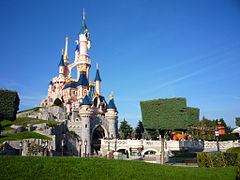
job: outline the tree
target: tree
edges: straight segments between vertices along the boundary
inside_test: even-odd
[[[121,122],[120,121],[120,125],[119,132],[120,138],[125,139],[131,138],[132,133],[133,129],[132,128],[125,119]]]
[[[5,120],[10,120],[12,121],[16,119],[16,114],[19,109],[19,104],[20,100],[17,92],[16,91],[12,91],[8,90],[0,89],[0,121]]]
[[[143,121],[143,125],[145,129],[152,129],[159,130],[159,132],[161,136],[161,162],[163,165],[164,161],[164,149],[165,133],[169,130],[175,129],[176,130],[185,130],[190,126],[198,126],[199,124],[199,109],[197,108],[186,107],[186,98],[172,98],[170,99],[159,99],[146,101],[142,101],[140,102]]]
[[[62,107],[63,105],[62,101],[58,98],[56,98],[53,104],[55,106],[57,106]]]
[[[235,120],[236,126],[240,127],[240,117],[236,117],[236,122]]]
[[[142,122],[139,120],[138,124],[135,130],[135,138],[140,139],[142,139],[142,136],[144,132],[144,130]]]

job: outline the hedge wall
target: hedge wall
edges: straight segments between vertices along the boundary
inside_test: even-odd
[[[0,89],[0,121],[3,120],[15,120],[16,118],[16,114],[18,110],[20,100],[17,92],[15,91],[6,90]]]
[[[172,98],[170,99],[158,99],[154,100],[142,101],[140,103],[142,115],[143,125],[145,129],[159,129],[164,130],[181,129],[185,129],[190,126],[194,125],[198,125],[199,121],[199,109],[197,108],[191,108],[186,106],[186,98]]]

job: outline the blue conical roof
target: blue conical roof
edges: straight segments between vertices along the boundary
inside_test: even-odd
[[[82,103],[80,104],[83,105],[92,105],[90,101],[89,100],[88,96],[86,94],[85,98],[84,98]]]
[[[82,26],[81,29],[80,34],[85,34],[86,32],[87,27],[86,24],[85,17],[82,22]]]
[[[63,58],[63,56],[62,54],[60,62],[58,66],[65,66]]]
[[[79,85],[86,86],[88,87],[89,85],[88,78],[87,80],[86,72],[81,72],[79,79],[76,85],[76,87],[81,86]]]
[[[108,106],[107,104],[107,109],[116,109],[115,102],[114,104],[114,99],[111,99],[109,102]]]
[[[67,103],[67,104],[71,104],[71,103],[70,99]]]
[[[49,81],[51,82],[47,85],[53,85],[52,81]]]
[[[97,68],[95,79],[96,82],[98,80],[101,81],[99,70]]]
[[[76,83],[71,82],[67,84],[66,84],[63,89],[72,88],[76,88]]]

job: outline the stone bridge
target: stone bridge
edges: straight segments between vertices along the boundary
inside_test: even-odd
[[[101,142],[101,147],[100,152],[101,150],[102,155],[106,155],[108,151],[117,152],[121,152],[126,154],[129,156],[133,154],[133,155],[140,151],[142,156],[143,155],[152,151],[158,154],[162,153],[161,152],[161,141],[147,140],[133,140],[129,139],[125,140],[113,139],[102,139]],[[217,151],[217,142],[215,141],[193,141],[185,140],[184,143],[184,149],[189,151],[192,152],[204,152]],[[165,151],[168,152],[174,152],[183,150],[182,145],[182,141],[177,141],[172,140],[168,141],[165,141]],[[240,147],[240,143],[232,141],[220,141],[219,143],[220,151],[225,152],[228,148],[235,147]]]

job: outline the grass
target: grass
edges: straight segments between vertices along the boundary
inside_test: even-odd
[[[10,130],[12,130],[14,129],[10,127],[11,125],[16,124],[22,123],[25,122],[39,120],[39,122],[28,123],[31,124],[40,124],[44,123],[53,124],[59,123],[55,121],[49,121],[35,118],[23,117],[21,118],[17,118],[17,119],[13,121],[5,120],[0,122],[0,123],[2,126],[2,132]],[[26,125],[23,126],[26,127],[27,127],[27,123]]]
[[[0,156],[0,167],[1,171],[0,176],[0,180],[7,179],[81,179],[95,179],[99,180],[104,179],[142,179],[153,179],[190,180],[194,179],[195,180],[201,179],[206,180],[213,180],[218,179],[225,180],[236,179],[237,173],[237,168],[207,168],[185,167],[180,167],[154,164],[142,162],[107,159],[98,159],[90,158],[92,159],[68,157],[32,157],[10,156]]]
[[[44,135],[39,134],[39,133],[34,132],[30,132],[26,131],[28,132],[23,132],[12,134],[1,135],[0,138],[0,144],[1,144],[5,141],[12,141],[26,139],[40,139],[51,140],[53,139]]]
[[[38,112],[40,108],[43,108],[41,107],[35,107],[30,109],[29,109],[18,112],[19,113],[21,113],[31,111],[37,111]]]

